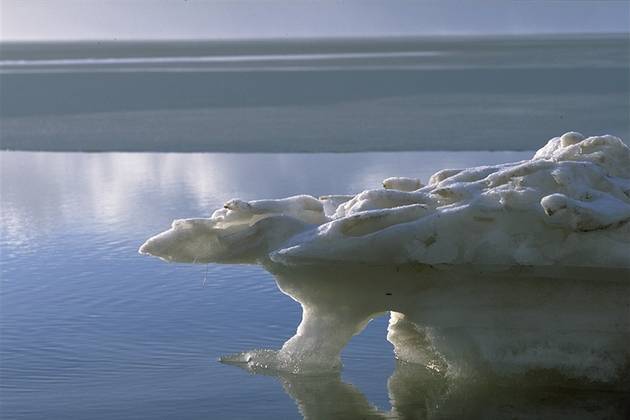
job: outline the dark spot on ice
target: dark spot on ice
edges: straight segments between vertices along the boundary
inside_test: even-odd
[[[386,296],[390,296],[393,294],[389,292],[388,292],[384,294],[388,295]]]
[[[423,241],[425,245],[426,246],[428,247],[435,243],[437,240],[437,236],[438,235],[434,234],[428,237]]]

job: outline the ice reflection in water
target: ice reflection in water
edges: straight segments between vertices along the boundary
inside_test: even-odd
[[[278,380],[287,394],[293,399],[304,419],[427,419],[450,418],[511,418],[528,419],[551,418],[593,419],[610,418],[627,418],[630,410],[627,400],[627,394],[603,391],[545,387],[537,387],[506,385],[475,380],[459,381],[450,380],[432,370],[419,365],[397,361],[395,369],[387,382],[387,386],[390,409],[380,409],[369,402],[358,388],[342,380],[340,373],[313,375],[299,375],[242,365],[238,365],[252,373],[273,376]]]

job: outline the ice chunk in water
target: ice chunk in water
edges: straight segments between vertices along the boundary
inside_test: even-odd
[[[572,132],[550,140],[531,160],[476,168],[443,170],[432,176],[426,186],[411,178],[387,178],[380,189],[363,191],[354,196],[296,196],[278,200],[230,201],[208,218],[176,220],[170,229],[147,240],[139,252],[176,262],[260,263],[276,275],[280,289],[302,304],[303,318],[296,334],[277,352],[248,352],[248,362],[299,373],[338,368],[341,348],[377,313],[393,311],[388,334],[399,358],[454,373],[485,370],[504,374],[523,373],[531,369],[557,369],[567,375],[601,381],[615,380],[628,365],[630,330],[630,149],[618,138],[610,136],[587,137]]]

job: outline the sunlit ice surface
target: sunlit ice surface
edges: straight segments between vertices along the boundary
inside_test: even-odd
[[[341,349],[376,315],[391,310],[388,337],[399,359],[424,366],[451,377],[523,377],[539,371],[579,384],[628,389],[625,380],[629,365],[630,311],[628,304],[630,271],[630,149],[618,138],[611,136],[588,137],[572,131],[551,140],[529,160],[467,169],[444,169],[431,176],[426,186],[417,178],[396,177],[384,179],[382,189],[367,190],[356,195],[296,196],[283,199],[247,201],[232,199],[209,218],[175,220],[170,229],[147,240],[139,252],[175,262],[260,263],[275,275],[280,289],[301,304],[304,315],[296,333],[277,351],[251,351],[222,358],[226,362],[299,374],[309,374],[339,369]]]

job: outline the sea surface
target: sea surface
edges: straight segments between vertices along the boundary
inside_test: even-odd
[[[607,133],[630,139],[630,36],[618,35],[499,37],[470,37],[237,41],[0,43],[0,148],[15,150],[102,151],[259,152],[340,152],[428,150],[533,150],[549,138],[574,129],[588,135]]]
[[[354,337],[342,355],[344,367],[340,375],[307,376],[256,374],[218,362],[219,356],[256,348],[278,348],[293,334],[302,314],[298,304],[278,291],[272,276],[257,266],[242,266],[169,264],[137,253],[138,246],[149,236],[165,229],[174,218],[207,216],[229,198],[275,198],[298,194],[347,194],[378,186],[383,178],[393,175],[416,176],[426,181],[436,170],[527,159],[533,152],[427,152],[324,154],[233,154],[0,152],[1,210],[0,223],[0,416],[7,419],[204,418],[449,418],[460,416],[479,418],[533,418],[563,416],[574,418],[621,418],[629,412],[627,393],[505,387],[470,384],[456,391],[445,391],[445,385],[420,368],[395,362],[391,346],[386,340],[387,317],[375,318],[361,335]]]

